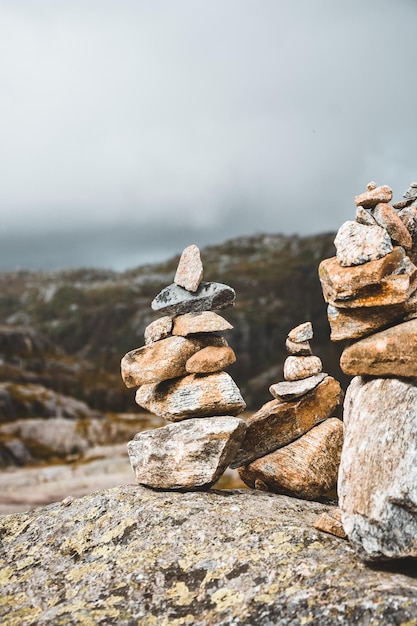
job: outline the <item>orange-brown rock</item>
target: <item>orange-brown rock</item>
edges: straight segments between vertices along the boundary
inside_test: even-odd
[[[342,538],[347,538],[341,519],[341,512],[339,508],[335,508],[322,513],[317,519],[314,524],[314,527],[320,530],[336,536]]]
[[[343,424],[338,418],[329,418],[309,431],[294,442],[243,467],[239,468],[239,474],[242,480],[251,487],[256,487],[255,483],[261,487],[277,493],[308,499],[315,499],[325,494],[336,486],[343,441]]]
[[[341,355],[340,364],[341,368],[346,374],[356,376],[392,376],[413,378],[417,376],[417,318],[396,325],[359,340],[346,348]]]
[[[388,203],[391,201],[393,193],[391,188],[385,185],[367,191],[362,194],[355,196],[355,206],[361,206],[365,208],[371,208],[375,207],[378,203]]]
[[[232,329],[233,327],[228,321],[218,314],[213,311],[206,311],[202,312],[193,312],[175,317],[173,321],[172,335],[177,335],[186,336],[192,334],[206,332],[217,332]]]
[[[311,355],[312,356],[290,356],[285,360],[283,368],[283,373],[286,381],[295,381],[310,377],[319,373],[322,371],[322,363],[319,357]]]
[[[337,307],[329,303],[327,310],[327,314],[331,332],[330,339],[333,341],[339,341],[349,339],[358,339],[382,329],[390,324],[399,322],[406,315],[409,301],[397,305],[374,307],[364,307],[347,309]]]
[[[136,387],[144,384],[153,383],[182,376],[186,373],[185,363],[199,348],[198,344],[183,337],[176,337],[172,336],[131,351],[124,356],[121,362],[121,371],[122,377],[127,387]]]
[[[232,348],[228,346],[208,346],[201,349],[189,358],[185,365],[186,371],[189,373],[210,373],[223,370],[236,361],[236,357]]]
[[[313,337],[313,332],[312,323],[309,321],[301,324],[291,330],[288,334],[288,339],[292,342],[298,343],[302,343],[311,340]]]
[[[376,285],[372,293],[359,292],[356,298],[345,300],[339,300],[331,303],[341,308],[375,307],[382,306],[389,306],[406,302],[416,289],[417,285],[416,267],[410,262],[409,272],[404,274],[392,275],[382,280],[380,284]]]
[[[410,249],[412,246],[412,239],[410,233],[393,207],[388,204],[380,203],[373,209],[373,215],[378,224],[386,229],[392,240],[406,249]]]
[[[229,415],[235,416],[245,409],[246,405],[236,384],[227,372],[223,371],[204,375],[190,374],[184,377],[171,380],[167,380],[157,384],[149,384],[143,385],[136,391],[136,403],[153,413],[169,421],[180,421],[187,418]]]
[[[165,338],[171,334],[173,322],[172,318],[169,316],[164,316],[152,322],[146,327],[144,334],[145,344],[148,345],[155,342]]]
[[[293,441],[330,416],[343,399],[343,393],[339,383],[332,377],[328,376],[310,392],[291,402],[272,400],[264,405],[246,421],[247,427],[246,434],[239,451],[231,467],[239,467],[282,447]]]
[[[356,299],[360,296],[372,295],[378,287],[382,280],[393,274],[412,270],[409,263],[405,261],[405,250],[397,245],[392,251],[382,258],[359,265],[347,267],[341,265],[336,256],[323,260],[319,266],[319,276],[325,301],[343,307],[343,302]]]

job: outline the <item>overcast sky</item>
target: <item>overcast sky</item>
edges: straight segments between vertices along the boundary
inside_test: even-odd
[[[353,196],[363,191],[369,180],[392,186],[396,200],[417,177],[417,4],[416,0],[171,0],[0,0],[0,268],[54,269],[87,265],[121,269],[168,258],[193,242],[201,247],[242,235],[262,232],[306,235],[334,230],[354,215]]]

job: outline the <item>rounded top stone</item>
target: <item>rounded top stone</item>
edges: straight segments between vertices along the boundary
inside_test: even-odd
[[[377,188],[377,183],[373,181],[372,181],[367,184],[367,190],[370,191],[371,191]]]

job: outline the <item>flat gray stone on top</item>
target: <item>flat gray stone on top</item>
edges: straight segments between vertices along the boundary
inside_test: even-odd
[[[151,304],[153,310],[162,312],[171,315],[178,315],[193,312],[199,312],[209,310],[216,310],[226,308],[234,305],[236,294],[234,290],[229,286],[220,283],[212,282],[202,282],[196,292],[192,293],[174,283],[163,289],[154,299]]]
[[[269,390],[272,396],[277,399],[287,401],[301,397],[312,390],[328,376],[326,372],[322,372],[309,377],[294,381],[284,381],[274,384],[269,387]]]

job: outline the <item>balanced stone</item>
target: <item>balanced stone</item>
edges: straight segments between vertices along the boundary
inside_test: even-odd
[[[313,337],[313,331],[312,324],[310,321],[301,324],[292,329],[288,334],[288,338],[291,342],[298,343],[302,343],[311,340]]]
[[[369,226],[373,226],[377,225],[377,223],[371,212],[361,206],[358,206],[356,212],[356,219],[355,217],[356,222]]]
[[[312,355],[312,352],[310,344],[308,341],[298,343],[292,341],[287,338],[286,343],[286,348],[288,353],[293,356],[308,356]]]
[[[321,373],[296,381],[284,381],[274,384],[269,387],[269,390],[273,397],[279,400],[288,401],[301,397],[311,391],[329,375],[321,371]]]
[[[189,358],[185,365],[186,371],[189,373],[210,373],[220,371],[228,367],[236,361],[236,357],[232,348],[227,346],[208,346],[201,349]]]
[[[324,495],[336,486],[343,441],[343,424],[338,418],[329,418],[292,443],[239,469],[239,474],[242,480],[251,487],[266,489],[278,493],[308,499],[314,499]]]
[[[285,361],[283,370],[285,381],[295,381],[310,377],[321,372],[322,370],[322,363],[320,358],[316,356],[289,356]]]
[[[234,304],[236,295],[234,290],[230,287],[221,283],[209,282],[202,282],[196,292],[192,293],[174,283],[163,289],[154,299],[151,304],[152,309],[156,311],[160,311],[170,315],[178,315],[191,312],[199,312],[207,310],[214,310],[226,308]]]
[[[412,246],[412,239],[410,234],[397,213],[389,204],[379,203],[373,210],[373,215],[377,223],[382,227],[386,229],[391,239],[406,249],[410,249]]]
[[[385,185],[383,186],[377,187],[357,196],[355,196],[355,202],[356,206],[361,206],[365,208],[371,208],[375,207],[378,203],[388,203],[391,201],[393,193],[391,188]]]
[[[199,348],[197,343],[182,337],[176,337],[172,336],[142,347],[128,352],[123,358],[121,362],[121,372],[123,380],[127,387],[134,387],[149,383],[153,383],[178,377],[186,374],[185,365],[187,361]]]
[[[186,336],[190,334],[205,332],[216,332],[228,330],[234,328],[231,324],[221,316],[213,311],[205,311],[201,312],[196,312],[188,313],[174,317],[173,324],[172,334],[177,335]]]
[[[409,301],[390,306],[352,308],[354,309],[339,308],[330,304],[327,309],[327,315],[331,330],[330,337],[332,341],[338,341],[350,339],[358,339],[375,332],[390,324],[398,322],[402,319],[408,309],[407,305]]]
[[[214,415],[237,415],[245,409],[246,405],[236,384],[227,372],[217,372],[212,374],[202,375],[192,374],[172,380],[167,380],[157,384],[149,384],[143,385],[136,391],[136,402],[144,408],[168,421],[180,421],[184,419],[195,417],[206,417]]]
[[[201,260],[199,248],[195,245],[190,245],[184,249],[180,258],[176,273],[173,282],[191,292],[196,292],[203,278],[203,266]]]
[[[153,488],[164,489],[207,489],[215,483],[234,457],[245,432],[245,424],[243,420],[231,416],[223,417],[214,416],[206,419],[191,419],[154,430],[138,433],[133,440],[128,443],[128,452],[137,483]]]
[[[165,338],[169,336],[172,330],[173,322],[172,318],[168,316],[164,316],[154,321],[147,326],[144,333],[145,345],[150,345],[150,344]]]
[[[339,504],[342,510],[343,526],[356,552],[365,560],[382,560],[406,557],[417,557],[417,389],[415,381],[406,381],[393,378],[364,379],[359,377],[353,379],[347,391],[344,412],[345,436],[338,481]]]
[[[390,237],[385,229],[378,226],[367,226],[354,221],[348,221],[341,226],[337,234],[334,242],[336,247],[338,261],[343,266],[360,265],[369,261],[375,260],[380,258],[392,251],[393,247]]]
[[[417,376],[417,318],[396,325],[359,340],[346,348],[343,352],[340,361],[341,369],[347,374],[355,376],[371,375],[376,376],[396,376],[412,378]]]
[[[339,383],[332,376],[328,376],[310,392],[291,402],[286,402],[279,400],[273,400],[263,405],[257,412],[250,416],[246,422],[247,428],[246,434],[236,458],[230,467],[238,467],[252,461],[288,444],[308,431],[320,422],[330,417],[343,398],[343,393]]]
[[[382,280],[393,274],[405,273],[408,268],[410,272],[410,263],[402,247],[396,246],[390,253],[379,259],[367,262],[363,264],[348,267],[342,266],[335,256],[322,261],[319,266],[319,276],[324,297],[326,302],[330,302],[336,305],[343,306],[344,301],[357,299],[359,294],[363,296],[372,295]]]

